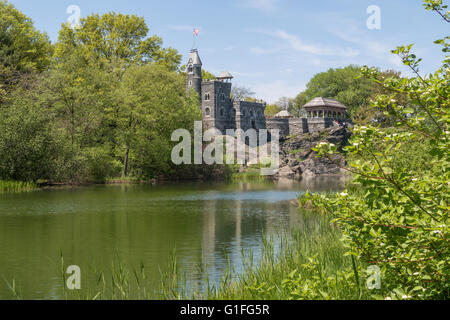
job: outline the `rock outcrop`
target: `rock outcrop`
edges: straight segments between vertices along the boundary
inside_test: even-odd
[[[347,143],[352,134],[347,128],[340,126],[335,126],[318,133],[305,134],[289,137],[284,141],[281,142],[280,149],[280,169],[277,177],[280,179],[293,179],[308,176],[341,174],[341,169],[345,164],[345,158],[341,155],[336,155],[331,159],[316,157],[316,153],[311,149],[321,142],[328,142],[337,145],[340,152]]]

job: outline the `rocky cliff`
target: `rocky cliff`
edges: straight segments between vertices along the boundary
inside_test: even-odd
[[[316,157],[316,153],[312,150],[319,142],[328,142],[337,145],[340,151],[347,144],[351,134],[350,129],[340,126],[336,126],[319,133],[311,133],[292,136],[281,142],[280,149],[280,169],[277,178],[282,179],[282,178],[295,179],[304,176],[324,175],[341,174],[341,167],[345,165],[345,159],[343,155],[337,155],[330,159]]]

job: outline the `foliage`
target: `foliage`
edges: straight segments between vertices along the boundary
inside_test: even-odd
[[[39,52],[39,56],[29,56],[27,52],[38,51],[27,47],[17,47],[17,52],[10,57],[0,55],[0,61],[14,63],[13,69],[23,72],[14,87],[7,92],[8,99],[0,109],[0,125],[4,131],[0,137],[0,179],[31,181],[43,180],[69,183],[104,182],[108,179],[131,172],[140,177],[171,176],[182,170],[191,171],[184,166],[177,168],[170,162],[171,136],[172,131],[179,128],[192,129],[194,120],[200,119],[197,99],[186,95],[183,74],[178,72],[181,56],[172,48],[162,49],[162,41],[158,36],[147,37],[148,28],[142,17],[109,13],[102,15],[92,15],[82,19],[80,28],[73,29],[68,25],[62,25],[53,57],[48,53]],[[16,20],[10,18],[13,27],[3,28],[0,40],[17,39],[24,46],[30,41],[37,46],[47,38],[34,30],[31,22],[11,6],[1,2],[0,15],[13,14]]]
[[[119,94],[123,102],[117,111],[118,117],[118,139],[123,142],[125,149],[125,157],[131,153],[131,157],[136,175],[149,177],[169,171],[172,166],[170,156],[173,145],[170,138],[173,131],[180,128],[193,129],[193,123],[201,117],[196,97],[185,98],[184,78],[180,75],[169,71],[163,67],[154,65],[138,66],[129,69],[125,74]],[[123,176],[127,176],[128,168],[124,168]]]
[[[265,112],[265,116],[269,118],[274,116],[281,111],[282,111],[282,108],[275,104],[270,104],[266,106]]]
[[[393,298],[403,297],[417,299],[441,299],[450,297],[449,277],[450,273],[449,233],[448,220],[450,194],[449,185],[450,161],[449,124],[450,120],[448,55],[441,67],[433,74],[422,76],[418,69],[420,61],[411,51],[412,45],[397,48],[392,52],[398,55],[417,77],[408,79],[389,78],[379,81],[379,72],[372,68],[363,68],[363,74],[391,93],[381,94],[373,101],[373,106],[397,120],[395,130],[372,126],[356,126],[350,144],[344,150],[352,157],[347,170],[353,172],[356,183],[364,193],[363,197],[350,191],[334,196],[312,196],[313,202],[325,209],[335,218],[334,222],[343,228],[350,255],[357,257],[364,264],[374,264],[382,269],[382,283],[384,295]],[[426,152],[418,164],[407,158],[408,154],[400,155],[399,151],[420,144],[424,147],[413,151]],[[322,142],[317,148],[320,155],[328,156],[336,152],[335,147]],[[437,40],[444,52],[448,52],[448,44],[443,40]],[[396,98],[399,93],[406,97],[407,104],[400,103]],[[440,1],[425,1],[426,5],[443,3]]]
[[[50,62],[50,55],[52,51],[52,47],[46,34],[40,32],[35,29],[31,20],[12,5],[5,0],[0,0],[0,102],[4,100],[21,78],[23,74],[35,71],[42,71],[46,69]]]
[[[203,81],[211,80],[215,80],[216,78],[217,77],[213,74],[203,69],[202,70],[202,77]]]
[[[173,48],[162,49],[162,38],[155,36],[147,37],[149,29],[145,22],[144,18],[131,15],[116,14],[112,12],[101,15],[94,14],[80,20],[80,26],[74,29],[67,23],[62,25],[57,42],[55,46],[55,57],[59,62],[63,63],[66,57],[72,56],[75,52],[79,55],[89,64],[101,66],[105,63],[112,63],[118,65],[124,64],[127,66],[131,64],[137,64],[156,63],[161,64],[172,70],[178,70],[181,58],[181,55]]]
[[[45,101],[34,96],[34,93],[40,85],[39,79],[33,78],[34,87],[19,88],[13,95],[9,104],[1,108],[0,117],[0,126],[2,130],[0,137],[0,179],[23,181],[36,181],[39,179],[49,179],[53,173],[62,148],[59,132],[52,127],[55,114],[46,109]]]
[[[37,188],[36,184],[28,182],[7,181],[1,180],[0,181],[0,194],[2,193],[15,192],[20,192],[29,191],[33,190]]]
[[[339,101],[348,107],[347,111],[349,116],[358,120],[362,118],[367,121],[384,121],[384,119],[378,119],[378,114],[374,113],[373,109],[367,110],[371,98],[380,93],[380,87],[376,86],[371,80],[360,76],[360,67],[353,65],[342,68],[330,69],[328,71],[316,74],[309,82],[305,91],[298,94],[292,101],[289,107],[290,112],[298,116],[302,115],[302,107],[311,100],[317,97],[331,98]],[[379,73],[379,79],[390,77],[398,78],[400,74],[389,70],[384,72]]]

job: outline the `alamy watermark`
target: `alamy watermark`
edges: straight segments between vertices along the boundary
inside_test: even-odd
[[[367,14],[370,15],[367,20],[366,25],[369,30],[380,30],[381,28],[381,9],[379,6],[375,5],[370,5],[367,9]]]
[[[245,131],[240,129],[236,130],[232,129],[228,129],[224,135],[217,128],[212,128],[203,132],[203,126],[201,121],[196,121],[194,125],[194,138],[192,139],[191,133],[185,129],[179,129],[173,132],[171,139],[174,142],[180,142],[172,150],[171,158],[173,163],[177,165],[186,164],[186,165],[193,164],[219,165],[226,164],[230,165],[237,164],[243,165],[248,164],[259,164],[266,167],[261,167],[261,175],[266,176],[275,175],[278,171],[280,164],[280,147],[279,143],[280,131],[276,129],[267,130],[263,129],[258,130],[250,129]],[[205,146],[205,142],[210,144]]]
[[[67,7],[66,12],[66,13],[70,15],[67,21],[73,29],[80,27],[81,10],[79,6],[75,5],[71,5]]]
[[[368,289],[371,290],[377,289],[381,289],[381,270],[378,266],[374,265],[367,267],[367,271],[368,277],[366,283]]]
[[[80,267],[76,265],[72,265],[67,268],[66,273],[70,275],[67,279],[66,281],[66,285],[69,290],[80,290],[81,288],[81,271]]]

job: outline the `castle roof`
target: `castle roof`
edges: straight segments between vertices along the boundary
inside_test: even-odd
[[[232,79],[233,77],[230,72],[223,72],[216,78],[219,79]]]
[[[334,99],[325,98],[319,97],[317,97],[312,100],[306,104],[305,103],[304,108],[323,107],[332,107],[336,108],[347,109],[347,107],[338,101]]]
[[[293,118],[292,114],[291,114],[286,110],[282,110],[282,111],[276,114],[273,118],[283,118],[281,119],[288,118]]]
[[[194,65],[198,65],[202,66],[202,63],[198,53],[197,49],[192,49],[190,55],[188,62],[188,66],[190,64]]]

